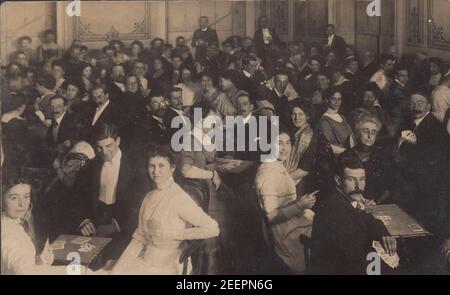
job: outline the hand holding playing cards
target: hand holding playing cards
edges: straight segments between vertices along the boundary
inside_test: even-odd
[[[383,237],[382,238],[382,244],[384,249],[388,254],[392,256],[396,254],[397,248],[397,246],[396,239],[390,236],[385,236]]]
[[[86,221],[81,228],[81,231],[82,235],[86,236],[90,236],[95,235],[96,231],[94,224],[90,221]]]
[[[417,138],[415,134],[411,130],[401,131],[401,136],[399,141],[399,145],[400,145],[404,142],[406,142],[412,144],[416,144],[417,142]]]
[[[319,191],[317,191],[310,194],[305,195],[301,197],[297,200],[299,206],[304,210],[313,208],[316,202],[316,196],[318,192]]]

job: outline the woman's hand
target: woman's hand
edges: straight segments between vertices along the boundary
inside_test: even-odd
[[[319,191],[317,191],[310,194],[305,195],[299,198],[297,202],[300,207],[304,210],[313,208],[316,202],[316,196],[318,192]]]

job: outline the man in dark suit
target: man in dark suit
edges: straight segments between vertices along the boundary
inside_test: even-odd
[[[368,83],[370,79],[377,71],[379,67],[379,66],[376,61],[376,57],[374,52],[369,50],[364,53],[363,61],[362,65],[358,71],[356,78],[355,84],[360,86],[358,87],[363,87]],[[358,89],[360,88],[356,89],[354,90],[360,90]]]
[[[254,99],[256,87],[266,80],[266,76],[264,72],[258,70],[258,62],[256,57],[252,56],[245,56],[242,60],[243,69],[239,72],[237,88],[243,90],[249,94]]]
[[[67,106],[66,102],[63,98],[59,96],[55,96],[50,99],[50,105],[52,120],[52,125],[48,128],[47,135],[47,142],[50,147],[56,147],[61,144],[65,144],[70,145],[70,141],[78,139],[78,130],[75,123],[75,117],[71,114],[67,113]]]
[[[346,44],[345,40],[341,37],[336,35],[335,32],[335,26],[331,24],[330,24],[328,25],[327,26],[327,30],[328,42],[326,46],[326,47],[330,52],[334,52],[341,60],[345,56]]]
[[[137,228],[140,203],[144,194],[144,188],[140,182],[139,172],[144,172],[131,165],[127,155],[122,153],[120,146],[120,139],[117,126],[109,124],[102,124],[95,129],[95,146],[99,156],[92,162],[78,175],[74,186],[76,190],[76,197],[70,207],[70,218],[75,230],[85,236],[93,235],[113,238],[108,256],[117,258],[129,241],[133,232]]]
[[[446,180],[442,176],[448,167],[445,166],[447,157],[446,151],[448,144],[448,138],[441,122],[430,112],[431,108],[430,100],[427,93],[419,91],[414,91],[410,97],[410,107],[411,119],[402,131],[399,141],[399,161],[401,176],[403,179],[403,192],[404,199],[400,200],[410,212],[415,217],[424,224],[427,229],[432,230],[437,226],[435,222],[439,212],[439,196]]]
[[[201,16],[199,19],[199,24],[200,28],[195,31],[192,40],[191,46],[196,49],[195,55],[195,59],[198,60],[204,58],[206,55],[206,50],[210,45],[214,44],[218,47],[219,43],[217,32],[214,29],[210,28],[208,23],[209,21],[207,16]]]
[[[372,241],[380,241],[386,252],[392,255],[396,253],[396,240],[390,236],[383,223],[364,211],[364,204],[368,201],[364,199],[365,179],[365,172],[363,164],[356,157],[348,156],[341,156],[338,162],[337,173],[335,177],[336,187],[318,201],[312,230],[311,269],[312,274],[329,274],[333,275],[354,274],[367,274],[367,269],[369,262],[366,258],[368,254],[375,251],[372,247]],[[381,271],[385,271],[382,266]]]
[[[185,115],[183,111],[183,102],[182,89],[177,87],[173,87],[168,93],[168,97],[169,97],[168,101],[169,107],[166,109],[163,120],[169,138],[171,138],[178,130],[183,129],[183,125],[176,127],[171,126],[173,119],[177,118],[187,126],[186,118],[184,118]]]
[[[259,19],[259,29],[255,32],[254,37],[254,44],[257,55],[261,58],[265,60],[265,56],[268,50],[273,47],[279,47],[282,43],[275,29],[269,27],[269,22],[267,16],[261,16]]]
[[[93,143],[93,132],[96,127],[102,124],[107,123],[112,123],[121,126],[121,115],[120,111],[114,103],[110,101],[109,96],[110,95],[105,85],[99,84],[95,85],[92,91],[92,96],[94,104],[88,111],[87,118],[88,125],[83,132],[83,138],[89,142]]]
[[[109,90],[110,95],[109,96],[110,100],[117,105],[119,105],[123,104],[124,96],[123,98],[125,91],[126,93],[126,87],[125,85],[126,81],[125,70],[124,66],[120,65],[114,65],[112,68],[110,79],[111,79],[107,86]]]
[[[166,127],[163,120],[167,108],[164,97],[160,94],[155,93],[148,98],[144,99],[144,107],[145,105],[144,115],[141,121],[137,123],[136,129],[134,134],[133,145],[141,145],[146,146],[152,143],[162,144],[161,145],[170,143],[170,139],[166,131]]]

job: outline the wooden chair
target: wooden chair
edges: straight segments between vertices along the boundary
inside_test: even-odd
[[[299,237],[299,240],[300,242],[304,247],[305,264],[306,268],[306,274],[310,274],[311,266],[311,256],[312,242],[311,238],[305,235],[301,234]]]
[[[204,246],[204,241],[206,240],[192,240],[194,241],[189,241],[188,244],[183,250],[181,254],[178,262],[183,264],[183,268],[182,275],[189,275],[192,273],[188,273],[189,258],[193,256],[195,254]]]

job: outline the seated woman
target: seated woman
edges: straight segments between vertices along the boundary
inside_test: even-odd
[[[394,187],[395,179],[394,161],[391,156],[392,151],[387,148],[382,148],[375,145],[379,133],[382,125],[380,121],[376,115],[364,109],[356,109],[354,116],[354,128],[356,140],[356,146],[345,151],[342,155],[350,155],[356,157],[363,163],[366,173],[365,199],[374,201],[378,204],[386,203]]]
[[[211,103],[217,108],[221,115],[226,116],[234,116],[236,113],[236,109],[226,94],[220,91],[215,85],[216,84],[214,80],[216,77],[209,71],[205,71],[207,72],[203,72],[200,78],[203,87],[203,91],[201,92],[200,101]]]
[[[353,133],[351,128],[344,116],[339,113],[342,102],[342,94],[338,91],[332,91],[330,96],[326,98],[327,106],[328,106],[327,110],[319,121],[319,127],[318,125],[320,131],[331,145],[334,155],[338,155],[345,151],[346,149],[354,146],[353,139]]]
[[[291,101],[288,105],[288,115],[292,121],[290,125],[294,139],[292,150],[289,158],[286,162],[285,166],[290,175],[297,185],[297,193],[302,194],[313,191],[314,188],[316,156],[319,143],[318,137],[313,130],[310,123],[312,114],[312,105],[306,101],[299,99]]]
[[[112,271],[113,274],[158,274],[173,275],[182,273],[182,265],[178,262],[183,249],[183,241],[212,238],[219,235],[218,224],[202,210],[180,186],[174,182],[173,175],[175,168],[174,156],[169,146],[153,146],[148,153],[148,175],[157,187],[146,195],[142,203],[139,215],[139,224],[133,236],[132,240],[123,253]]]
[[[267,223],[266,235],[273,247],[275,252],[292,272],[296,274],[305,274],[305,261],[303,245],[299,241],[299,236],[302,235],[310,236],[311,232],[314,213],[310,210],[315,204],[316,200],[315,193],[308,195],[298,197],[296,191],[295,183],[282,163],[289,159],[292,148],[291,137],[286,131],[280,130],[278,142],[279,156],[276,161],[262,163],[258,169],[255,181],[256,191],[262,208],[267,218]]]
[[[66,274],[66,266],[51,266],[52,260],[52,254],[46,251],[40,258],[36,256],[36,249],[30,231],[29,221],[31,220],[31,187],[30,182],[20,177],[12,177],[7,180],[3,179],[1,227],[1,274],[10,274],[30,275],[47,274],[45,275],[56,274],[61,275]],[[87,270],[84,268],[81,273],[83,273]]]

